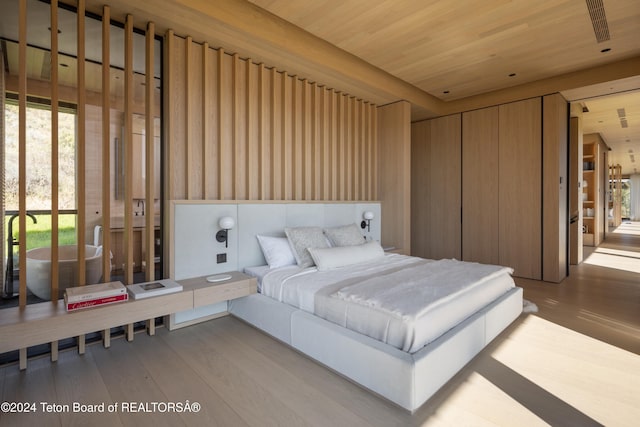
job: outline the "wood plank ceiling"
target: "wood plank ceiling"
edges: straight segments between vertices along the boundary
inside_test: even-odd
[[[525,1],[497,0],[377,0],[355,1],[333,0],[298,1],[294,0],[251,0],[254,4],[315,35],[436,97],[446,100],[460,99],[640,55],[640,3],[636,0],[606,0],[606,20],[595,21],[599,32],[603,22],[608,27],[609,36],[598,42],[587,4],[599,1],[555,0]]]
[[[640,3],[636,0],[565,0],[521,1],[499,0],[460,0],[456,1],[418,0],[378,0],[356,1],[330,0],[301,1],[291,0],[250,0],[255,4],[350,53],[444,101],[457,100],[557,76],[640,55]],[[566,99],[583,101],[590,112],[583,115],[584,133],[600,133],[612,150],[610,157],[613,164],[621,164],[624,174],[637,173],[640,166],[635,163],[636,154],[640,163],[640,76],[617,83],[608,83],[582,90],[563,91]],[[621,127],[619,110],[623,112],[628,127]],[[613,93],[622,95],[598,98]]]
[[[624,91],[640,91],[640,71],[637,66],[640,55],[640,2],[636,0],[456,0],[251,0],[153,0],[108,0],[114,19],[121,21],[129,13],[155,22],[158,34],[170,28],[180,35],[191,35],[194,39],[252,59],[381,105],[401,99],[408,100],[413,106],[413,118],[417,119],[477,108],[484,103],[493,104],[559,90],[569,99],[592,103],[595,96],[612,93],[609,85],[599,85],[600,91],[590,91],[586,97],[577,87],[606,82],[613,70],[625,79]],[[640,142],[633,133],[608,137],[602,124],[617,119],[617,110],[624,107],[629,128],[640,129],[640,96],[627,96],[623,103],[610,101],[609,119],[591,121],[585,115],[585,128],[602,133],[611,148],[627,140],[638,145],[636,152],[640,152]],[[87,9],[98,13],[104,1],[87,0]],[[571,74],[590,71],[591,81],[583,81]],[[554,79],[557,83],[526,91],[540,82]],[[504,96],[507,91],[516,95]]]

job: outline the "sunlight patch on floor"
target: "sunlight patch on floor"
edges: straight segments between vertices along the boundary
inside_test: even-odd
[[[555,401],[555,406],[577,417],[586,416],[604,425],[629,426],[635,425],[640,416],[637,398],[640,394],[640,356],[573,331],[533,315],[529,315],[492,353],[493,358],[532,383],[540,390],[540,407],[544,407],[545,401],[560,399]]]
[[[613,231],[613,233],[621,234],[640,235],[640,222],[624,222]]]
[[[597,249],[583,261],[586,264],[604,267],[636,273],[640,273],[640,254],[635,252],[602,248]]]

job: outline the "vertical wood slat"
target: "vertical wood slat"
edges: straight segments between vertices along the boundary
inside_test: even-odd
[[[267,183],[265,169],[266,157],[266,151],[265,146],[266,142],[265,133],[265,120],[266,112],[264,91],[265,71],[265,67],[263,63],[260,63],[258,70],[258,134],[258,177],[258,200],[266,200],[266,187]]]
[[[327,181],[328,177],[327,164],[329,146],[327,142],[327,98],[329,93],[326,87],[318,86],[319,109],[320,108],[318,120],[316,148],[319,158],[317,162],[319,169],[317,175],[318,182],[317,187],[317,200],[327,200],[327,192],[328,186]]]
[[[133,168],[133,125],[132,121],[133,117],[133,16],[127,15],[125,23],[125,55],[124,85],[125,89],[124,100],[124,145],[125,156],[124,163],[125,167],[124,214],[125,219],[124,223],[125,265],[125,275],[124,280],[126,285],[133,283],[133,226],[132,222],[133,218],[133,184],[132,180]]]
[[[210,130],[211,127],[208,119],[209,113],[208,91],[209,89],[209,79],[210,69],[208,60],[209,44],[205,42],[202,46],[202,91],[203,95],[202,106],[202,176],[202,189],[203,199],[208,199],[209,193],[209,186],[208,182],[209,170],[209,166],[208,162],[209,158]]]
[[[375,145],[372,150],[372,163],[375,167],[374,172],[372,175],[373,192],[372,196],[372,200],[378,200],[380,196],[379,193],[379,164],[378,155],[380,148],[380,144],[378,140],[378,111],[376,105],[372,106],[373,112],[372,114],[373,118],[371,126],[373,135],[372,139]]]
[[[110,10],[109,6],[104,6],[103,10],[102,27],[102,214],[102,232],[103,254],[110,254],[111,250],[110,215],[111,217],[110,200],[111,189],[110,180],[110,169],[111,171],[110,158],[111,141],[110,134],[110,52]],[[110,277],[111,271],[111,261],[109,256],[102,256],[103,265],[102,268],[105,281]]]
[[[191,110],[192,82],[190,76],[192,53],[192,38],[187,36],[186,41],[184,64],[185,62],[185,101],[184,105],[185,111],[185,150],[186,154],[185,159],[185,171],[190,171],[190,166],[192,163],[192,129],[190,125],[191,115]],[[193,198],[191,181],[190,177],[191,173],[185,173],[185,189],[187,201]]]
[[[292,128],[291,129],[291,139],[290,143],[291,149],[291,160],[290,164],[292,180],[291,185],[291,192],[288,199],[298,199],[298,189],[300,185],[301,178],[300,173],[301,165],[298,156],[299,149],[298,146],[300,139],[298,134],[299,130],[297,122],[299,116],[298,111],[299,106],[298,99],[298,79],[293,75],[290,80],[292,85],[291,92],[291,102],[290,119]]]
[[[356,159],[358,166],[357,186],[356,191],[358,195],[358,200],[365,200],[365,194],[364,189],[365,179],[364,174],[366,170],[366,142],[365,119],[366,103],[362,100],[358,100],[358,116],[356,125],[358,129],[358,143],[356,153]]]
[[[86,266],[85,262],[86,254],[85,246],[86,240],[86,117],[85,68],[85,0],[78,0],[77,23],[77,106],[77,199],[78,206],[77,225],[77,253],[78,285],[86,285]]]
[[[50,6],[51,14],[50,18],[51,52],[51,72],[50,76],[51,84],[51,275],[51,290],[52,300],[57,299],[59,284],[59,266],[58,262],[59,256],[59,219],[58,215],[59,211],[59,200],[58,196],[59,180],[58,172],[59,168],[59,163],[58,158],[59,154],[59,132],[58,101],[59,103],[58,79],[58,0],[52,0]]]
[[[27,86],[26,65],[26,51],[27,45],[26,41],[27,29],[27,0],[20,0],[19,7],[19,59],[18,94],[19,113],[18,124],[18,148],[19,192],[18,196],[19,200],[19,240],[21,244],[19,247],[19,268],[21,272],[19,280],[19,308],[25,308],[27,296],[26,281],[26,185],[26,105]],[[27,349],[23,348],[19,350],[19,369],[24,371],[27,367]]]
[[[338,144],[337,121],[336,115],[337,109],[337,97],[334,89],[331,89],[330,94],[329,116],[330,118],[330,148],[329,165],[330,183],[329,200],[338,200],[337,185],[337,175],[338,171],[337,162]]]
[[[172,95],[176,90],[173,75],[173,65],[172,56],[175,49],[175,37],[172,30],[168,30],[165,37],[165,54],[163,63],[164,75],[163,84],[166,89],[163,95],[163,102],[166,111],[171,113],[165,115],[164,120],[164,132],[168,148],[177,144],[173,136],[174,122],[174,116],[171,112],[171,108]],[[170,173],[165,177],[166,199],[171,200],[175,199],[174,180]],[[167,148],[164,161],[167,170],[172,172],[175,170],[173,156],[169,154],[172,151]],[[164,246],[168,248],[169,244]]]
[[[318,184],[317,174],[320,169],[318,163],[319,157],[316,152],[317,136],[318,105],[317,90],[317,83],[315,82],[311,84],[310,115],[310,142],[306,145],[310,148],[309,159],[310,157],[309,163],[311,168],[309,172],[311,181],[310,183],[311,191],[309,195],[310,199],[317,200],[317,182]]]
[[[337,125],[338,131],[338,156],[336,157],[336,161],[338,169],[338,187],[339,191],[338,196],[338,200],[347,200],[347,184],[345,163],[347,159],[347,154],[345,149],[346,129],[345,125],[346,121],[346,113],[345,109],[346,105],[346,96],[340,92],[338,95],[338,121]]]
[[[145,281],[151,281],[155,279],[155,226],[154,222],[155,210],[154,204],[155,192],[155,134],[155,120],[154,116],[155,98],[154,68],[155,60],[154,40],[155,26],[153,22],[148,22],[145,38],[145,125],[145,135],[146,139],[145,150],[145,172],[146,176],[145,185],[145,194],[146,198],[145,203],[146,209],[145,218],[146,240],[145,245],[146,249],[145,258],[146,267],[145,276]]]
[[[59,284],[59,266],[58,262],[59,256],[59,200],[58,195],[59,181],[58,177],[59,163],[58,159],[59,153],[59,129],[58,104],[59,100],[58,83],[58,0],[51,0],[50,11],[51,62],[50,67],[51,72],[50,76],[51,86],[51,267],[50,271],[51,285],[50,290],[53,302],[57,299]],[[58,357],[58,341],[51,341],[51,361],[57,361]]]
[[[232,57],[232,109],[231,107],[232,121],[231,130],[232,134],[231,138],[232,144],[232,154],[231,165],[232,169],[231,176],[231,184],[232,189],[231,193],[234,200],[238,200],[238,187],[237,183],[239,178],[238,173],[239,168],[237,163],[239,146],[238,141],[238,100],[238,77],[239,55],[235,52]]]
[[[107,6],[102,7],[102,246],[103,254],[111,254],[111,248],[111,138],[110,130],[111,124],[111,22],[111,9]],[[107,256],[102,256],[102,276],[105,282],[111,277],[111,259]],[[106,348],[111,347],[111,329],[108,328],[102,331],[102,345]]]
[[[280,172],[281,186],[281,197],[284,201],[290,198],[288,191],[290,187],[291,174],[288,162],[289,155],[288,154],[291,150],[291,141],[287,137],[287,131],[289,130],[287,124],[288,99],[287,94],[287,77],[286,73],[282,73],[281,80],[281,141],[282,141],[281,148],[281,168]]]
[[[245,76],[245,122],[245,139],[244,143],[245,149],[245,163],[244,167],[245,171],[244,175],[245,183],[245,187],[243,193],[246,199],[252,199],[252,190],[254,186],[252,183],[252,177],[255,173],[255,170],[253,170],[251,161],[253,156],[252,154],[251,145],[253,134],[251,131],[252,127],[251,102],[251,81],[252,75],[251,71],[252,65],[251,60],[247,59],[245,62],[246,71]]]
[[[304,79],[302,80],[301,101],[301,151],[300,155],[301,165],[301,191],[297,199],[305,200],[309,199],[310,170],[309,163],[309,144],[310,140],[309,111],[309,84],[308,80]]]
[[[218,88],[217,122],[218,128],[217,142],[218,148],[218,197],[223,200],[224,196],[224,184],[223,155],[224,154],[223,145],[223,106],[224,100],[223,83],[224,69],[223,65],[224,55],[224,49],[220,48],[219,47],[217,56],[218,60],[217,66],[218,66],[217,78],[218,78],[217,84]]]
[[[351,180],[352,178],[351,187],[351,195],[350,200],[358,200],[359,196],[358,192],[359,180],[359,166],[358,157],[360,145],[359,137],[360,138],[358,122],[359,114],[359,103],[355,98],[351,98],[352,112],[350,123],[352,129],[351,148]]]
[[[276,167],[277,164],[276,139],[276,71],[273,67],[270,72],[270,78],[271,82],[270,93],[271,106],[270,113],[270,151],[271,155],[270,160],[270,178],[269,183],[270,187],[269,196],[273,200],[277,199],[277,188],[279,188],[276,178],[276,174],[278,171]]]

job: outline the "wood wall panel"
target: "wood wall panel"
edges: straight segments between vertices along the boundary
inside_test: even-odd
[[[377,176],[376,106],[313,82],[300,79],[243,58],[237,54],[229,55],[222,49],[213,49],[167,32],[166,53],[168,57],[167,93],[169,165],[169,199],[274,200],[377,200]]]
[[[400,253],[409,254],[411,250],[411,174],[409,165],[411,164],[411,138],[410,105],[406,100],[377,108],[376,130],[378,139],[377,155],[380,160],[378,164],[378,195],[381,202],[381,224],[382,228],[381,237],[383,245],[396,247]]]
[[[412,224],[411,231],[412,236],[411,243],[411,255],[425,258],[431,258],[431,247],[429,235],[430,222],[428,219],[428,215],[431,209],[430,205],[431,197],[431,187],[430,182],[431,176],[426,165],[430,162],[431,156],[430,150],[431,146],[429,142],[431,130],[431,120],[420,121],[412,124],[411,129],[411,223]]]
[[[432,201],[429,215],[431,234],[431,255],[434,259],[451,258],[461,259],[461,114],[432,119],[430,139],[432,159],[428,166],[431,177],[432,190],[431,195]]]
[[[461,115],[457,114],[412,124],[412,153],[411,158],[412,190],[412,235],[412,254],[435,259],[450,258],[461,259]]]
[[[498,120],[499,114],[498,106],[463,113],[462,165],[462,199],[463,213],[462,224],[463,246],[463,260],[493,264],[499,264],[498,227],[498,193],[499,183],[498,168],[499,132]]]
[[[541,134],[541,98],[534,98],[499,106],[499,211],[499,242],[500,264],[514,268],[515,276],[541,280],[541,239],[542,231],[541,211],[542,207],[541,198],[541,163],[542,159]]]

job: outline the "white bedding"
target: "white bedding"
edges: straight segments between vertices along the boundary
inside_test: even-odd
[[[415,352],[512,288],[514,284],[508,268],[449,260],[434,261],[389,253],[382,259],[327,271],[319,271],[313,267],[303,269],[296,267],[273,269],[262,277],[261,293],[277,300],[296,307],[355,331],[369,336],[410,353]],[[409,280],[402,286],[400,279]]]

